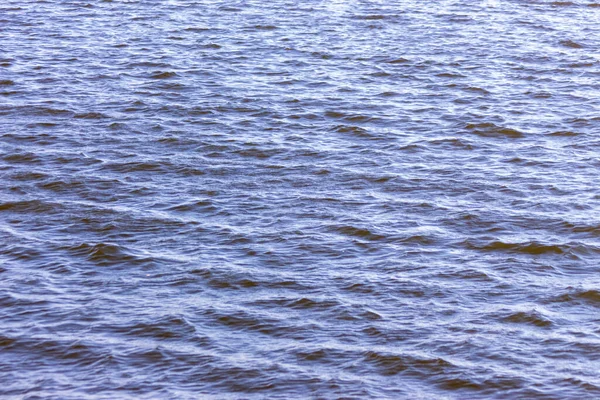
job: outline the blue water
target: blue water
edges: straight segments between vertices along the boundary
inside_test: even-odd
[[[0,397],[8,399],[295,399],[494,399],[597,399],[600,393],[600,3],[535,0],[439,1],[315,0],[301,1],[45,1],[3,0],[0,11]]]

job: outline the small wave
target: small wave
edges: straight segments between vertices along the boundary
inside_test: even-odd
[[[170,71],[163,72],[159,71],[154,73],[149,77],[152,79],[158,79],[156,80],[164,79],[168,79],[176,76],[178,75],[174,72],[168,72]]]
[[[314,349],[306,350],[303,349],[294,351],[294,355],[301,361],[318,362],[322,363],[331,364],[336,363],[336,360],[338,360],[349,357],[349,354],[343,351],[337,349],[327,348],[322,348],[318,349]]]
[[[13,346],[17,341],[16,339],[5,336],[0,334],[0,348],[8,348]]]
[[[50,213],[60,211],[65,207],[63,205],[56,203],[39,200],[24,200],[22,201],[12,201],[0,203],[0,211],[9,211],[19,213]]]
[[[432,145],[439,145],[445,147],[459,148],[466,150],[473,150],[474,146],[466,140],[459,138],[446,138],[444,139],[438,139],[430,140],[428,143]]]
[[[40,106],[25,106],[21,107],[13,107],[11,111],[38,116],[70,116],[74,115],[74,112],[70,110],[60,108],[56,108]]]
[[[343,133],[350,133],[354,134],[358,136],[370,136],[365,129],[362,128],[357,126],[339,125],[338,125],[332,129],[336,132]]]
[[[54,180],[40,184],[40,187],[44,189],[49,190],[56,192],[67,192],[72,193],[78,190],[85,189],[87,185],[87,182],[80,180],[68,180]]]
[[[24,298],[17,297],[8,293],[0,293],[0,307],[7,309],[13,307],[22,307],[28,310],[27,312],[39,311],[41,309],[46,309],[51,303],[45,300],[35,300]]]
[[[26,247],[18,245],[9,245],[4,249],[0,251],[0,255],[8,256],[17,260],[27,261],[28,260],[39,260],[43,256],[42,252],[34,248],[30,247]]]
[[[594,289],[578,289],[574,290],[571,290],[566,293],[552,297],[548,301],[552,302],[582,304],[587,304],[596,307],[600,307],[600,290]]]
[[[358,238],[371,241],[378,241],[386,239],[385,235],[376,234],[365,228],[360,228],[348,225],[339,225],[337,226],[330,227],[330,230],[346,236]]]
[[[110,243],[102,243],[92,244],[84,243],[82,244],[66,248],[70,253],[77,256],[84,257],[96,264],[105,266],[119,264],[146,264],[154,261],[151,257],[138,255],[125,247]]]
[[[387,91],[379,94],[378,96],[383,97],[395,97],[400,96],[400,93],[392,91]]]
[[[568,1],[554,1],[549,4],[555,7],[567,7],[574,6],[575,4],[574,2]]]
[[[453,78],[451,79],[460,78],[465,78],[466,76],[462,74],[458,73],[452,73],[444,72],[446,73],[440,73],[435,75],[442,78]]]
[[[209,27],[204,27],[201,26],[197,27],[188,27],[184,29],[184,31],[193,32],[203,32],[211,30],[211,28]]]
[[[108,329],[116,333],[123,334],[128,336],[152,338],[161,340],[191,338],[196,332],[195,327],[183,317],[168,316],[170,317],[162,317],[152,321],[132,323],[125,325],[118,325]]]
[[[14,91],[8,90],[6,91],[1,91],[0,94],[2,96],[7,96],[5,97],[12,96],[22,93],[18,91]]]
[[[33,164],[42,164],[42,159],[39,155],[32,153],[27,152],[27,153],[10,154],[3,157],[3,160],[10,163],[22,163],[30,165]]]
[[[582,299],[598,305],[600,306],[600,291],[598,290],[585,290],[583,291],[579,291],[574,294],[576,298]]]
[[[580,49],[584,47],[584,46],[578,43],[571,40],[562,40],[564,41],[560,41],[560,44],[565,47],[577,49]]]
[[[268,304],[275,306],[281,306],[299,310],[313,310],[317,311],[319,310],[323,311],[332,310],[341,305],[338,301],[332,300],[320,300],[303,297],[298,299],[277,299],[268,301]]]
[[[204,200],[198,200],[184,203],[174,206],[167,208],[168,211],[187,212],[214,212],[218,209],[214,205],[212,201],[208,199]]]
[[[410,355],[399,355],[374,351],[368,351],[363,354],[363,359],[366,363],[376,367],[379,372],[383,375],[394,375],[405,372],[412,374],[424,375],[439,374],[446,374],[448,370],[454,368],[453,364],[441,358],[423,358]]]
[[[271,277],[255,277],[250,275],[233,273],[222,271],[218,271],[207,268],[195,268],[188,273],[193,277],[199,277],[203,279],[209,287],[220,289],[231,289],[238,290],[258,288],[265,289],[279,289],[302,290],[306,290],[307,287],[294,280],[282,280]],[[264,302],[263,305],[267,305],[271,302]]]
[[[52,175],[49,175],[45,173],[37,171],[25,171],[27,172],[23,172],[17,173],[12,175],[11,178],[17,181],[39,181],[50,177]]]
[[[17,351],[21,354],[31,355],[38,358],[45,359],[48,363],[48,359],[55,360],[78,366],[88,366],[96,364],[99,362],[107,362],[111,357],[109,349],[96,347],[79,340],[56,340],[40,338],[34,338],[30,339],[20,338],[0,337],[0,341],[6,345],[3,347],[5,351]]]
[[[260,159],[267,159],[282,153],[284,151],[280,149],[267,149],[249,148],[251,149],[246,149],[235,151],[234,153],[243,157],[253,158]]]
[[[567,388],[577,387],[586,391],[589,393],[600,394],[600,387],[596,384],[580,379],[574,378],[566,378],[556,383],[560,386]]]
[[[535,91],[537,92],[525,92],[532,97],[538,99],[544,99],[551,98],[553,97],[552,93],[543,91],[538,91],[540,92]]]
[[[411,62],[410,60],[402,57],[398,58],[396,58],[386,61],[386,63],[391,64],[406,64]]]
[[[106,169],[111,170],[117,172],[125,173],[136,172],[154,172],[163,170],[170,165],[167,163],[156,162],[150,161],[138,161],[140,162],[118,163],[108,163],[103,165],[101,169]]]
[[[499,241],[494,241],[481,245],[472,243],[468,240],[465,244],[467,248],[483,251],[504,251],[527,254],[534,255],[557,254],[565,254],[569,249],[561,245],[548,245],[536,242],[510,243]]]
[[[162,62],[146,61],[135,61],[137,62],[132,62],[127,65],[128,68],[144,67],[153,68],[166,68],[170,67],[170,64]]]
[[[467,86],[462,89],[469,92],[471,92],[483,94],[489,94],[491,93],[487,90],[483,88],[472,86]]]
[[[353,19],[370,21],[377,20],[382,20],[386,19],[386,16],[385,15],[381,15],[375,14],[373,15],[357,15],[353,16]]]
[[[326,117],[335,118],[341,118],[346,117],[346,114],[338,111],[326,111],[325,114]]]
[[[365,294],[379,293],[381,289],[376,285],[369,283],[352,283],[342,287],[342,289],[347,291]]]
[[[38,128],[36,127],[45,128],[51,128],[59,126],[59,124],[50,122],[38,122],[36,123],[31,123],[26,126],[29,128]]]
[[[600,236],[600,224],[596,224],[592,221],[589,223],[568,223],[566,222],[561,225],[571,232],[577,234],[589,234],[592,236],[596,237]]]
[[[236,7],[226,6],[222,5],[224,6],[219,6],[218,9],[219,11],[234,12],[242,12],[243,10],[243,9]]]
[[[314,324],[306,323],[302,324],[297,321],[292,325],[285,324],[285,321],[264,315],[257,316],[241,311],[225,314],[208,311],[206,314],[211,315],[217,323],[231,329],[255,331],[267,335],[275,337],[281,337],[301,339],[305,337],[307,332],[315,328]]]
[[[572,131],[557,131],[549,134],[549,136],[562,137],[570,137],[579,136],[580,134],[580,133]]]
[[[465,128],[476,134],[483,137],[495,137],[520,138],[524,136],[523,133],[515,129],[498,126],[492,123],[478,123],[474,124],[467,124]]]
[[[571,68],[587,68],[592,67],[598,64],[598,62],[578,62],[576,63],[572,63],[568,64],[568,67]]]
[[[503,322],[532,325],[543,328],[553,326],[553,322],[539,313],[535,311],[519,311],[521,312],[512,313],[501,318]]]
[[[102,113],[96,112],[88,112],[86,113],[82,113],[76,114],[75,113],[74,118],[81,119],[102,119],[109,118],[108,116]]]
[[[496,280],[486,273],[482,271],[472,269],[462,270],[463,269],[456,271],[454,270],[440,273],[435,276],[437,276],[449,279],[471,280],[485,282],[493,282]]]

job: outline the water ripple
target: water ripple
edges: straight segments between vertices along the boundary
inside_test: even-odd
[[[135,1],[61,2],[6,0],[0,7],[0,239],[0,368],[5,382],[0,395],[9,398],[231,398],[446,398],[596,398],[600,397],[598,308],[600,304],[599,131],[599,4],[587,1],[501,0],[385,3],[377,0],[314,2]]]

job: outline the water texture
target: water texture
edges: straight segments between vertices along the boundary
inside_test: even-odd
[[[600,398],[600,3],[582,0],[396,1],[361,0],[227,1],[223,0],[57,1],[2,0],[0,10],[0,397],[8,399],[264,399],[318,398],[327,399]]]

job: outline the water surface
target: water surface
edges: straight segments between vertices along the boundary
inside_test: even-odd
[[[600,398],[600,98],[600,2],[535,0],[443,1],[312,0],[306,1],[43,1],[3,0],[0,15],[0,396],[17,399],[292,398],[355,399]]]

